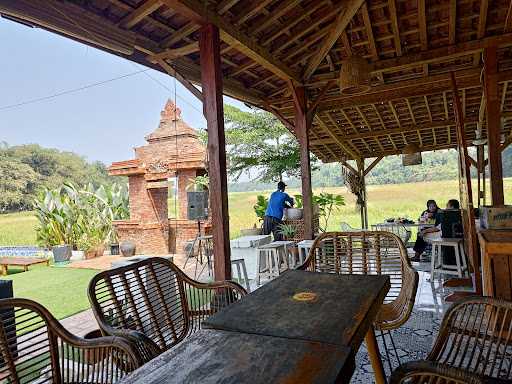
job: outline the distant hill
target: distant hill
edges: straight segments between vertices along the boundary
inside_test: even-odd
[[[398,184],[412,182],[443,180],[452,180],[458,178],[458,153],[454,150],[442,150],[438,151],[423,153],[423,161],[421,165],[412,166],[406,167],[402,166],[401,156],[390,156],[385,158],[371,171],[367,177],[367,184]],[[344,184],[339,163],[319,165],[317,169],[312,172],[312,179],[314,187],[340,186]],[[230,191],[266,190],[275,188],[275,183],[244,182],[230,183]],[[504,177],[512,177],[512,145],[503,152],[503,167]],[[295,188],[300,187],[300,179],[292,179],[286,181],[289,186]],[[470,154],[476,159],[475,150],[470,147]],[[371,162],[367,159],[367,165]]]
[[[25,210],[32,209],[32,201],[39,191],[45,187],[56,188],[66,181],[79,185],[84,185],[88,183],[92,183],[97,186],[101,184],[110,184],[115,180],[108,175],[104,164],[100,162],[87,162],[83,157],[71,152],[65,152],[54,149],[44,148],[36,144],[13,146],[0,142],[0,213],[4,212]]]

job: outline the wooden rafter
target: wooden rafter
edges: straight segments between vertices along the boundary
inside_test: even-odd
[[[456,13],[457,15],[457,0],[448,0],[450,1],[449,6],[449,43],[453,45],[454,44],[456,43],[456,34],[457,18]]]
[[[130,13],[120,20],[119,25],[123,28],[130,29],[144,19],[148,15],[154,12],[163,5],[163,0],[147,0],[134,11]]]
[[[281,17],[291,10],[300,3],[300,0],[288,0],[280,4],[278,8],[273,10],[271,14],[265,19],[265,21],[257,26],[252,30],[250,32],[251,35],[254,35],[263,31],[270,26]]]
[[[341,10],[335,20],[322,44],[314,56],[310,60],[306,69],[304,72],[304,78],[307,79],[313,74],[340,36],[361,6],[362,5],[366,8],[366,4],[364,0],[348,0],[345,5]]]
[[[397,56],[402,56],[402,48],[401,44],[399,26],[398,21],[396,4],[396,0],[388,0],[388,6],[389,10],[394,43]]]
[[[428,50],[428,40],[427,27],[426,10],[426,6],[425,4],[426,0],[418,0],[418,18],[419,32],[422,52]]]
[[[372,29],[372,25],[369,14],[367,4],[365,1],[364,3],[361,7],[362,14],[363,16],[363,20],[367,36],[372,60],[376,62],[379,58],[375,41],[374,35]]]
[[[236,21],[235,19],[234,24],[238,26],[244,23],[253,17],[272,1],[273,0],[259,0],[261,1],[255,2],[250,8],[246,9],[244,13],[237,16]]]
[[[202,92],[198,89],[188,80],[162,59],[156,61],[170,76],[174,77],[187,89],[202,102],[203,98]]]
[[[480,39],[484,37],[486,33],[487,18],[488,10],[488,0],[481,0],[480,3],[480,9],[478,25],[477,36]]]
[[[153,63],[156,63],[163,59],[174,59],[180,57],[185,56],[191,53],[198,52],[199,50],[199,42],[194,42],[179,48],[172,49],[168,49],[160,53],[148,57],[148,60]]]
[[[383,158],[383,156],[379,156],[373,161],[366,168],[363,173],[364,173],[364,177],[365,176],[373,170],[373,169]]]
[[[300,75],[283,63],[265,48],[260,45],[251,37],[247,35],[216,13],[211,11],[199,0],[164,0],[166,5],[180,13],[191,20],[199,24],[211,23],[220,29],[220,35],[222,40],[266,68],[285,80],[291,79],[301,84]]]
[[[512,1],[509,1],[509,6],[508,8],[503,31],[505,33],[511,32],[512,30]]]

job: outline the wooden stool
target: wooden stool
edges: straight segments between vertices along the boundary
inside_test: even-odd
[[[297,244],[298,248],[299,261],[299,265],[302,265],[305,261],[309,254],[311,248],[314,242],[314,240],[303,240]]]
[[[261,282],[261,277],[267,277],[270,279],[280,276],[281,271],[288,269],[288,246],[294,242],[281,241],[278,241],[263,245],[257,248],[257,272],[256,270],[257,278],[256,278],[258,287]]]
[[[232,259],[231,261],[231,265],[236,267],[237,273],[237,279],[239,283],[245,285],[247,292],[250,292],[250,285],[246,267],[244,259]],[[242,282],[243,279],[243,284]]]
[[[463,243],[463,239],[459,238],[438,238],[428,240],[432,245],[431,268],[431,280],[435,279],[433,274],[437,271],[445,274],[456,275],[461,278],[464,276],[464,272],[467,271],[467,267]],[[443,264],[442,255],[442,246],[454,248],[456,266]]]
[[[277,246],[282,246],[278,248],[280,264],[284,264],[284,269],[289,269],[295,267],[296,263],[294,256],[293,248],[295,247],[295,243],[292,241],[275,241],[271,244],[275,244]]]

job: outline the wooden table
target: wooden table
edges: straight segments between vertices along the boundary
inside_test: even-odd
[[[266,285],[207,319],[203,324],[203,328],[229,331],[328,344],[350,349],[349,360],[353,362],[364,337],[365,338],[377,383],[385,383],[385,377],[372,325],[390,287],[389,276],[351,275],[341,275],[291,270]],[[299,301],[294,299],[294,295],[301,292],[310,292],[316,294],[314,301]],[[346,383],[350,379],[345,377]]]
[[[340,382],[343,371],[350,353],[350,349],[326,344],[266,336],[215,330],[201,330],[174,348],[163,353],[119,382],[119,384],[151,384],[172,383],[231,384],[312,383],[319,384]]]
[[[44,263],[48,266],[50,261],[47,259],[36,258],[22,257],[0,257],[0,261],[1,273],[3,275],[7,275],[8,270],[8,266],[22,266],[24,271],[28,271],[29,266]]]

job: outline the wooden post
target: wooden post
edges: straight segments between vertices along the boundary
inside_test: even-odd
[[[500,101],[498,95],[497,70],[497,48],[495,46],[484,49],[484,57],[485,69],[484,67],[485,81],[486,107],[487,117],[488,152],[491,196],[492,205],[504,205],[502,161],[500,140],[501,134],[500,109]]]
[[[303,203],[304,233],[305,239],[314,239],[313,214],[313,208],[310,159],[309,146],[309,132],[311,124],[311,119],[308,119],[307,108],[307,101],[305,87],[294,87],[291,83],[290,87],[294,98],[295,114],[295,131],[300,147],[301,176]]]
[[[203,100],[203,112],[207,121],[209,165],[209,177],[210,181],[209,190],[212,226],[214,263],[214,275],[216,280],[231,279],[231,268],[229,234],[228,202],[224,122],[222,90],[223,90],[220,54],[219,29],[212,24],[206,24],[201,28],[199,41]]]
[[[360,179],[361,187],[361,199],[362,199],[360,208],[361,212],[361,225],[363,229],[368,229],[368,221],[367,204],[366,187],[365,178],[364,159],[362,159],[357,161],[358,170],[358,174]]]
[[[475,278],[475,292],[478,296],[482,294],[482,283],[480,269],[480,261],[477,244],[475,220],[474,216],[471,177],[469,159],[464,128],[464,119],[456,81],[453,71],[451,74],[453,94],[453,100],[459,158],[459,178],[461,198],[462,219],[463,223],[465,246],[467,250],[467,255],[472,265]],[[462,295],[467,295],[468,291],[462,294],[455,292],[452,296],[450,301],[458,299]]]

